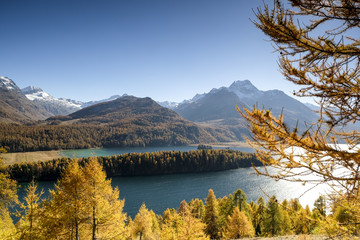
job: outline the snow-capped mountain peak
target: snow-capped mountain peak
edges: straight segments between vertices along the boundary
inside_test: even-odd
[[[249,98],[261,95],[263,92],[259,90],[248,80],[242,80],[244,81],[239,80],[234,82],[233,82],[228,89],[232,92],[236,94],[240,99]]]
[[[19,89],[15,83],[10,79],[6,77],[0,76],[0,88],[1,88],[9,90],[19,90]]]
[[[35,86],[29,86],[20,90],[25,94],[31,94],[39,92],[43,92],[44,91],[40,88]]]
[[[38,87],[34,86],[30,86],[21,90],[29,100],[35,102],[39,105],[40,105],[45,109],[55,115],[62,115],[71,113],[80,109],[83,103],[79,101],[73,101],[75,100],[61,98],[59,99],[52,96]]]
[[[156,102],[163,107],[165,107],[170,109],[174,109],[180,104],[176,102],[167,101],[163,101],[161,102]]]
[[[29,86],[25,88],[24,88],[21,90],[29,100],[33,101],[36,100],[50,101],[57,100],[49,94],[44,91],[40,88],[33,86]]]

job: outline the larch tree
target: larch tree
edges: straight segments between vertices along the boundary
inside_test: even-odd
[[[117,188],[113,189],[111,185],[111,181],[106,179],[106,175],[98,161],[92,158],[81,168],[77,160],[73,160],[67,167],[56,185],[54,190],[50,191],[50,199],[44,203],[44,208],[42,216],[42,235],[50,239],[120,239],[124,237],[125,233],[125,224],[126,214],[122,212],[125,201],[119,199],[119,192]]]
[[[39,193],[37,184],[33,180],[27,187],[26,191],[26,195],[24,198],[25,203],[23,203],[20,205],[23,210],[22,216],[17,224],[17,234],[19,239],[24,239],[29,240],[38,239],[41,234],[41,226],[40,222],[42,211],[40,204],[41,202],[41,196],[45,193],[41,190]]]
[[[269,200],[267,204],[267,207],[265,211],[264,218],[264,233],[270,236],[275,236],[280,235],[282,234],[282,230],[283,218],[281,210],[277,200],[275,196],[274,196],[269,199]]]
[[[228,215],[229,217],[232,213],[235,207],[234,205],[234,201],[232,199],[233,197],[230,193],[229,197],[225,196],[222,198],[218,200],[219,217],[218,222],[219,229],[223,229],[228,219]]]
[[[254,212],[253,218],[254,226],[256,235],[261,236],[263,232],[264,228],[264,221],[266,209],[266,205],[265,201],[262,197],[258,197],[260,198],[256,201],[257,207],[255,214]]]
[[[106,180],[106,174],[99,162],[94,158],[90,158],[88,163],[83,168],[83,173],[86,180],[84,186],[87,204],[86,204],[90,211],[90,221],[87,222],[91,229],[91,240],[100,239],[111,239],[118,238],[124,235],[126,215],[123,211],[124,201],[119,199],[119,191],[117,188],[113,189],[111,185],[111,180]]]
[[[314,210],[317,210],[322,216],[326,216],[326,202],[325,198],[326,199],[324,195],[322,195],[317,198],[319,199],[316,199],[314,203],[314,208],[315,206]]]
[[[145,204],[142,204],[137,215],[135,216],[133,228],[133,234],[141,240],[149,240],[156,239],[159,233],[158,232],[159,228],[155,215],[153,211],[147,209]]]
[[[360,15],[360,2],[356,0],[289,0],[285,3],[279,0],[275,0],[272,8],[265,4],[264,8],[259,8],[255,11],[256,17],[255,26],[268,36],[274,45],[275,50],[279,53],[279,66],[285,78],[299,87],[293,94],[299,97],[312,97],[319,105],[319,120],[315,123],[307,123],[304,131],[300,131],[298,127],[289,130],[283,115],[277,117],[272,115],[270,110],[253,108],[238,109],[243,117],[248,121],[251,136],[247,139],[250,145],[254,147],[258,157],[266,167],[270,166],[278,171],[272,171],[256,169],[258,173],[278,179],[283,179],[291,181],[308,182],[317,184],[325,183],[334,189],[333,197],[353,204],[345,204],[353,207],[356,221],[360,220],[360,149],[356,147],[360,142],[360,134],[356,125],[360,119],[360,41],[359,37]],[[340,148],[339,143],[346,143],[349,149]]]
[[[203,219],[205,211],[205,207],[203,201],[196,198],[197,199],[194,199],[189,202],[190,210],[194,217],[201,219]]]
[[[290,211],[290,208],[287,200],[286,199],[281,203],[280,208],[283,216],[282,227],[282,231],[284,235],[288,234],[292,234],[293,226],[293,221],[291,220],[290,215],[293,215],[294,213]]]
[[[210,236],[211,239],[218,239],[219,235],[219,229],[218,224],[219,216],[218,203],[215,195],[212,189],[209,189],[209,191],[208,195],[206,199],[205,212],[204,221],[206,224],[206,231],[205,229],[206,234]]]
[[[2,172],[3,164],[3,160],[0,155],[0,239],[13,239],[15,232],[15,227],[13,223],[12,219],[10,215],[9,207],[11,207],[18,203],[17,192],[17,186],[16,181],[10,179],[9,175]],[[0,149],[0,153],[4,153],[7,151],[1,147]]]
[[[248,210],[247,201],[247,197],[245,193],[240,189],[237,189],[233,194],[234,207],[235,206],[237,206],[238,207],[240,211],[244,211]]]
[[[179,227],[179,240],[203,240],[208,239],[204,231],[206,226],[205,222],[204,224],[200,219],[194,217],[190,211],[189,205],[187,204],[185,200],[183,200],[180,204],[180,206],[178,212],[180,216],[182,219],[181,223]]]
[[[78,160],[73,160],[66,168],[56,185],[54,190],[50,190],[50,200],[45,203],[44,215],[42,217],[43,231],[43,235],[50,239],[73,239],[78,240],[81,238],[92,238],[85,224],[88,220],[90,211],[89,206],[86,205],[87,201],[87,197],[85,194],[85,190],[83,186],[87,183],[77,161]]]
[[[180,215],[173,209],[167,209],[163,214],[163,218],[161,224],[160,239],[169,240],[173,240],[178,239],[180,226],[182,223],[182,219]]]
[[[253,226],[244,213],[240,211],[238,207],[235,207],[235,208],[231,216],[228,216],[228,220],[225,226],[225,229],[223,233],[223,237],[227,239],[235,239],[247,237],[252,237],[255,235],[255,231],[253,227]]]

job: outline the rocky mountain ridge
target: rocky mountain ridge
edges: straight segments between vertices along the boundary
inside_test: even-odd
[[[31,101],[23,94],[18,86],[9,78],[0,76],[0,122],[15,123],[28,123],[39,120],[43,120],[52,115],[44,109]]]
[[[245,123],[236,110],[236,106],[241,108],[245,107],[250,109],[254,106],[271,110],[273,115],[277,116],[283,113],[285,121],[292,127],[298,125],[305,127],[305,123],[311,123],[317,120],[318,116],[309,107],[279,90],[274,90],[262,91],[258,89],[248,80],[239,81],[241,80],[233,82],[229,87],[214,88],[210,92],[197,96],[196,100],[180,103],[174,110],[187,119],[196,122],[204,122],[212,124],[220,124],[230,126],[236,125],[239,127],[246,128]]]
[[[181,103],[167,102],[157,102],[162,106],[172,109],[187,120],[207,125],[216,126],[223,126],[230,129],[241,139],[240,135],[247,132],[246,124],[237,111],[235,106],[251,108],[255,105],[260,108],[271,109],[272,113],[276,116],[283,113],[286,121],[290,127],[294,126],[300,122],[300,124],[305,122],[309,123],[316,120],[317,115],[304,104],[287,95],[283,92],[279,90],[262,91],[258,89],[248,80],[234,82],[228,87],[215,88],[207,93],[197,94],[190,100],[185,100]],[[83,102],[69,99],[59,98],[55,98],[38,87],[30,86],[21,90],[16,85],[11,79],[4,77],[0,77],[0,89],[19,96],[14,98],[23,99],[19,102],[32,102],[36,110],[42,112],[41,116],[24,117],[28,119],[38,120],[57,115],[69,115],[70,119],[76,111],[84,112],[83,109],[102,103],[106,103],[129,96],[125,94],[123,96],[117,95],[111,96],[110,98],[97,101]],[[21,103],[15,107],[21,112]],[[11,112],[8,107],[2,115],[6,117],[6,111]],[[98,111],[94,116],[100,114]],[[28,100],[24,100],[24,95]],[[59,118],[64,119],[64,117]]]

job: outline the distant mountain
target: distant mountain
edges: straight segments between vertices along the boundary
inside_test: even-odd
[[[310,103],[304,103],[307,107],[314,111],[319,111],[320,110],[320,106]]]
[[[30,86],[21,90],[25,95],[28,99],[34,102],[38,105],[42,106],[46,110],[54,115],[66,115],[81,109],[83,104],[82,102],[74,100],[61,98],[56,98],[47,93],[40,88],[34,86]]]
[[[134,141],[134,139],[141,139],[141,141],[148,141],[154,145],[155,140],[158,139],[158,145],[172,145],[224,141],[232,141],[236,140],[236,136],[226,129],[204,126],[200,126],[185,119],[175,112],[167,108],[161,106],[150,98],[139,98],[132,96],[124,96],[111,101],[96,104],[85,108],[66,116],[58,116],[50,117],[46,122],[50,125],[57,125],[64,126],[68,125],[77,126],[107,126],[120,128],[122,133],[117,136],[113,136],[109,137],[113,142],[115,137],[117,141],[130,141]]]
[[[271,109],[273,115],[277,116],[283,113],[285,122],[291,127],[294,127],[298,122],[300,127],[304,126],[304,122],[310,123],[315,121],[317,119],[317,115],[302,103],[287,95],[283,92],[279,90],[260,91],[248,80],[243,81],[235,81],[228,87],[222,87],[218,89],[213,89],[207,94],[198,95],[197,100],[177,105],[179,106],[173,109],[186,119],[197,122],[206,122],[212,124],[231,126],[237,125],[237,126],[245,128],[242,130],[247,131],[244,121],[236,110],[236,106],[251,108],[256,105],[259,108]]]
[[[168,108],[172,110],[176,108],[179,104],[180,103],[167,101],[164,101],[160,102],[156,102],[163,107],[164,107]]]
[[[62,98],[56,98],[52,96],[40,88],[35,86],[29,86],[21,90],[29,100],[33,101],[33,102],[42,107],[53,115],[67,115],[71,113],[75,112],[81,109],[100,103],[114,100],[122,96],[119,95],[114,95],[109,98],[95,101],[83,102],[75,100]],[[123,96],[127,96],[125,93]]]
[[[239,118],[239,114],[236,110],[236,104],[241,104],[237,96],[237,95],[225,88],[213,90],[194,101],[189,101],[181,104],[174,110],[182,116],[190,121],[201,122],[222,119],[235,118]]]
[[[99,100],[86,102],[81,105],[81,108],[89,107],[90,106],[100,103],[111,101],[117,99],[121,97],[128,96],[127,94],[123,94],[122,96],[118,95],[114,95],[106,99]]]
[[[157,118],[152,120],[154,123],[158,123],[164,120],[180,118],[180,116],[173,111],[169,109],[162,107],[150,98],[139,98],[131,96],[124,96],[111,101],[103,102],[89,106],[67,116],[73,120],[85,122],[92,122],[92,121],[105,123],[112,123],[121,121],[125,119],[130,119],[140,117],[149,118]]]
[[[31,101],[27,99],[25,95],[21,92],[20,88],[9,78],[0,76],[0,122],[15,123],[29,123],[38,120],[42,120],[52,115],[41,107],[35,104]]]
[[[179,103],[180,102],[172,102],[168,101],[156,102],[159,104],[164,107],[168,108],[172,110],[174,110],[180,106],[181,105],[193,102],[201,98],[206,95],[205,93],[203,94],[196,94],[192,99],[188,100],[183,100],[183,101]]]

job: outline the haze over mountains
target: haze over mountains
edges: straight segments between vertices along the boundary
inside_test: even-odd
[[[236,104],[240,109],[245,107],[250,109],[254,106],[261,108],[271,109],[273,115],[277,116],[283,113],[285,122],[291,127],[293,127],[297,124],[304,125],[304,122],[310,123],[316,121],[317,115],[306,105],[287,95],[283,92],[279,90],[260,91],[248,80],[243,81],[235,81],[228,87],[222,87],[217,89],[213,89],[208,93],[196,96],[196,98],[178,105],[173,109],[186,119],[197,122],[206,122],[215,124],[232,125],[236,122],[241,125],[243,121],[236,110]]]
[[[0,122],[27,123],[33,121],[49,119],[41,124],[110,124],[119,123],[139,126],[154,127],[158,124],[168,124],[173,123],[177,124],[177,128],[182,124],[186,125],[186,131],[191,131],[201,132],[202,140],[207,136],[210,140],[228,141],[242,140],[242,134],[247,134],[248,130],[246,124],[237,111],[235,106],[251,108],[256,105],[260,108],[264,107],[271,110],[275,117],[283,112],[285,121],[291,128],[298,124],[314,122],[318,117],[310,108],[279,90],[260,91],[249,80],[235,81],[228,87],[214,88],[210,92],[196,95],[190,100],[185,100],[181,103],[167,102],[157,103],[149,98],[141,98],[125,95],[116,95],[104,100],[85,102],[61,98],[55,98],[38,87],[31,86],[20,90],[13,81],[5,77],[0,77],[0,84]]]

